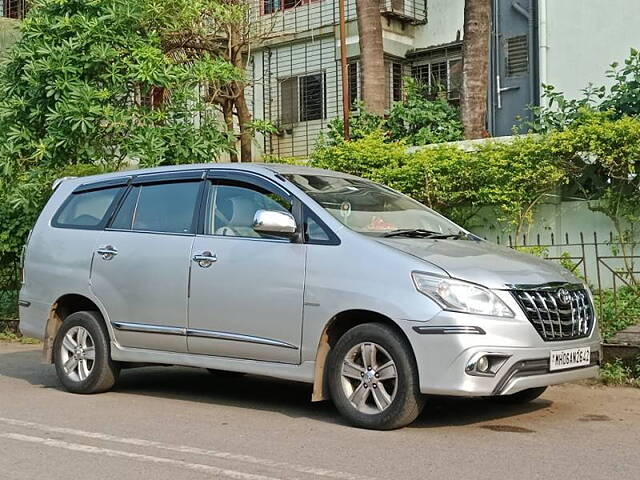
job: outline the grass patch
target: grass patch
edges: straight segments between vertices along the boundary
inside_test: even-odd
[[[36,339],[31,338],[22,336],[9,330],[0,331],[0,342],[7,342],[25,344],[37,344],[41,342]]]
[[[617,359],[613,362],[607,363],[603,365],[600,371],[600,379],[605,385],[622,386],[632,386],[640,388],[640,357],[637,357],[636,363],[633,367],[623,363],[621,359]]]
[[[599,316],[600,329],[604,342],[608,341],[618,332],[636,324],[640,323],[640,292],[638,288],[628,287],[618,288],[615,296],[613,290],[605,290],[594,293],[595,308],[600,309],[600,303],[602,303],[602,310]]]

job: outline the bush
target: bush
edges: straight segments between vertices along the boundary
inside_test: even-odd
[[[360,140],[342,143],[334,146],[321,146],[315,152],[311,160],[313,166],[341,171],[365,177],[388,185],[413,197],[464,225],[481,207],[489,206],[495,209],[500,219],[511,223],[518,229],[532,217],[535,206],[545,195],[567,180],[562,162],[555,158],[543,139],[527,137],[517,139],[512,143],[487,143],[479,145],[476,150],[470,152],[453,145],[436,145],[410,154],[402,142],[389,142],[381,133],[373,133]]]
[[[360,140],[375,133],[388,142],[398,141],[414,146],[418,146],[463,140],[463,128],[458,109],[447,102],[445,98],[436,95],[434,100],[428,87],[408,77],[405,81],[405,99],[399,102],[395,102],[391,108],[387,117],[383,118],[367,112],[361,102],[356,104],[355,112],[350,113],[350,140]],[[334,146],[344,141],[344,127],[342,118],[335,118],[329,122],[326,136],[321,136],[319,140],[319,146]]]
[[[620,386],[627,385],[640,387],[640,358],[636,363],[635,368],[625,365],[619,358],[614,361],[603,365],[600,371],[600,378],[602,382],[608,385],[615,385]]]
[[[406,98],[401,102],[396,102],[391,109],[385,124],[392,140],[401,140],[410,145],[418,146],[446,142],[458,141],[463,139],[463,128],[458,109],[452,106],[446,99],[440,96],[430,101],[428,87],[411,79],[405,79]]]
[[[640,289],[632,287],[623,287],[616,290],[615,294],[613,290],[605,290],[594,293],[595,306],[598,310],[602,302],[602,307],[599,318],[601,334],[604,340],[606,341],[613,337],[616,333],[640,322]]]

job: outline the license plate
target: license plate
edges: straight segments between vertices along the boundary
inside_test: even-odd
[[[554,371],[559,370],[587,366],[590,364],[590,354],[591,352],[590,347],[582,347],[578,348],[554,351],[550,352],[550,371]]]

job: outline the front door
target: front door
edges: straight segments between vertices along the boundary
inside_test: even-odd
[[[195,232],[196,212],[202,183],[199,179],[190,181],[163,181],[157,176],[153,178],[138,177],[123,201],[109,228],[99,235],[94,254],[91,276],[91,289],[104,306],[115,334],[116,341],[122,346],[176,352],[186,352],[187,303],[190,254]]]
[[[291,211],[293,199],[287,193],[266,179],[252,174],[217,172],[218,177],[208,181],[202,234],[196,237],[192,248],[191,278],[188,331],[188,349],[191,353],[296,364],[300,362],[305,264],[305,245],[281,238],[256,233],[251,226],[257,209]]]
[[[539,104],[538,72],[537,61],[537,35],[536,0],[493,0],[493,27],[491,63],[492,67],[491,96],[491,133],[495,136],[511,135],[515,127],[522,130],[525,122],[531,119],[530,106]]]

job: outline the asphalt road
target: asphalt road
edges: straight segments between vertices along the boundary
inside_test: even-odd
[[[640,389],[606,387],[582,384],[553,387],[540,399],[526,406],[506,407],[481,400],[433,399],[413,426],[393,432],[372,432],[346,426],[330,403],[310,403],[310,386],[249,376],[238,379],[216,379],[204,370],[172,367],[141,368],[125,371],[115,391],[95,396],[72,395],[61,390],[52,366],[39,364],[39,347],[0,344],[0,479],[197,479],[204,478],[250,480],[295,479],[327,479],[358,480],[366,478],[389,479],[640,479]]]

